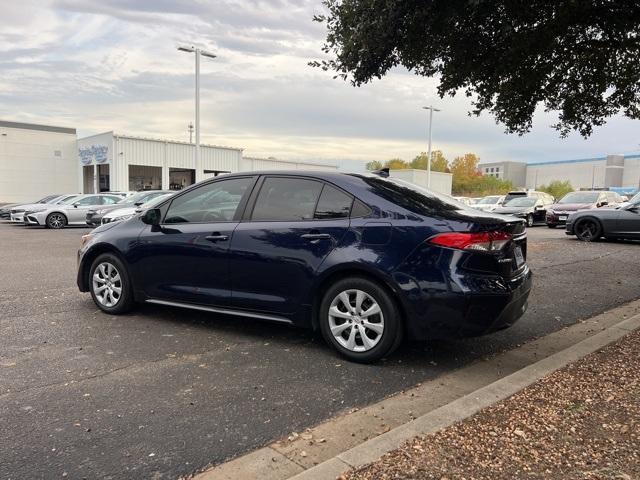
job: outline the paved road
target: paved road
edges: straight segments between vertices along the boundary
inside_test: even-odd
[[[478,339],[409,345],[378,366],[347,364],[310,333],[250,320],[144,305],[128,316],[116,317],[99,312],[87,294],[80,294],[75,287],[75,252],[85,228],[52,231],[0,224],[0,478],[55,478],[67,473],[68,478],[175,478],[261,446],[292,431],[298,431],[352,407],[361,406],[462,365],[490,352],[497,352],[639,297],[639,244],[621,243],[584,244],[565,236],[562,231],[541,227],[530,230],[529,262],[536,275],[530,310],[513,329]]]

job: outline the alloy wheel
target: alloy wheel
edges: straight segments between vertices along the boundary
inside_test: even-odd
[[[533,215],[529,214],[528,216],[527,214],[526,222],[528,227],[532,227],[534,223],[534,220]]]
[[[114,307],[120,300],[122,293],[122,280],[120,274],[115,266],[108,262],[102,262],[95,268],[92,280],[92,286],[95,297],[100,304],[106,307]]]
[[[62,214],[56,213],[49,215],[48,221],[48,225],[52,228],[57,229],[64,227],[65,223],[65,218]]]
[[[576,226],[576,231],[578,238],[585,241],[589,241],[594,240],[597,234],[599,227],[594,221],[590,220],[584,220]]]
[[[346,349],[353,352],[365,352],[375,347],[381,339],[384,331],[384,317],[380,305],[370,294],[358,289],[350,289],[339,293],[331,302],[328,313],[328,320],[331,333],[337,342]]]

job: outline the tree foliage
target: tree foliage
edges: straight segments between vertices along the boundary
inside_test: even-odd
[[[395,158],[385,162],[384,166],[387,168],[392,169],[406,169],[410,168],[410,164],[407,162],[399,158]]]
[[[431,171],[442,172],[449,172],[449,167],[448,162],[441,150],[436,150],[431,152]],[[427,152],[422,152],[415,157],[411,163],[411,168],[427,170],[427,161],[428,157]]]
[[[488,175],[479,175],[472,177],[458,178],[454,175],[453,180],[452,193],[457,196],[466,196],[477,197],[489,195],[502,195],[514,189],[513,182]]]
[[[558,122],[555,126],[563,136],[574,130],[587,137],[610,116],[620,113],[636,120],[640,116],[640,0],[528,0],[323,0],[328,13],[314,18],[327,26],[327,36],[323,50],[330,59],[310,64],[332,71],[358,86],[385,75],[392,68],[401,65],[418,75],[439,78],[438,94],[454,96],[460,88],[472,99],[474,115],[488,110],[511,133],[523,134],[531,129],[534,112],[540,104],[548,111],[558,111]]]
[[[383,166],[382,162],[381,162],[377,160],[373,160],[375,161],[371,161],[366,164],[366,169],[372,171],[379,170],[384,167]]]
[[[573,187],[569,181],[552,181],[547,185],[542,185],[538,187],[538,190],[548,193],[557,199],[561,198],[568,193],[574,191]]]

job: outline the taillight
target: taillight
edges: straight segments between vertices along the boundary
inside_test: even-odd
[[[435,235],[427,240],[430,244],[451,248],[466,250],[473,250],[485,252],[495,252],[501,250],[512,238],[511,234],[503,232],[481,232],[477,233],[459,232],[449,232]]]

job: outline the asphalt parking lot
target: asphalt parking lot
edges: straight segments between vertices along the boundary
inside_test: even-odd
[[[529,231],[529,263],[535,275],[529,310],[515,327],[487,337],[453,342],[435,342],[407,345],[387,360],[375,366],[348,364],[310,333],[268,323],[158,306],[140,306],[134,313],[117,318],[98,311],[88,294],[79,293],[75,284],[75,254],[84,228],[53,231],[4,224],[0,224],[0,469],[0,478],[122,478],[175,478],[238,455],[354,407],[365,405],[493,352],[498,352],[640,297],[637,273],[640,266],[640,244],[620,242],[583,243],[565,236],[563,231],[537,227]]]

